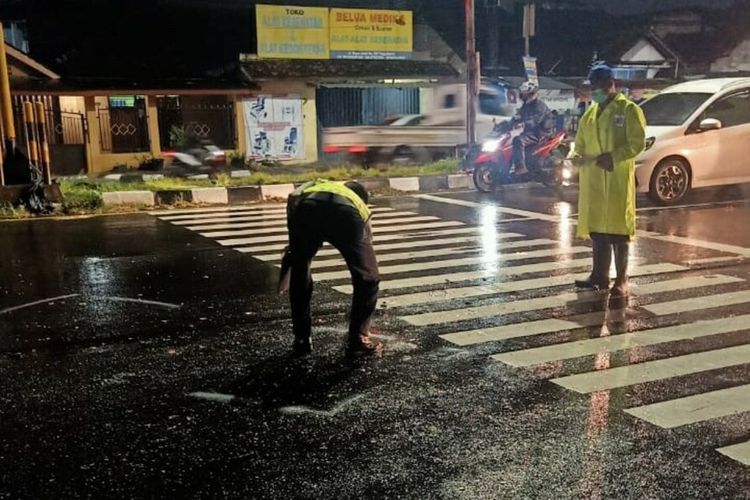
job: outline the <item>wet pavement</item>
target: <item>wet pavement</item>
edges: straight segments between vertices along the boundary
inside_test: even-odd
[[[589,244],[575,239],[575,191],[529,188],[480,195],[473,192],[375,199],[375,242],[384,281],[374,331],[386,347],[381,358],[354,361],[343,354],[350,290],[343,263],[326,247],[315,261],[314,354],[301,360],[289,357],[291,327],[286,299],[273,293],[284,236],[283,206],[269,205],[0,224],[0,376],[4,382],[0,410],[0,498],[750,498],[750,427],[750,237],[744,229],[750,216],[750,197],[743,188],[698,192],[681,207],[663,209],[641,200],[631,268],[633,292],[627,303],[592,293],[577,293],[569,284],[588,270]]]

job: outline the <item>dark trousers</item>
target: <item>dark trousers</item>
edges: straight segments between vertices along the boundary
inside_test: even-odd
[[[591,277],[592,283],[603,283],[609,281],[609,271],[614,253],[617,276],[617,281],[623,281],[627,280],[627,271],[629,259],[629,237],[624,235],[618,235],[599,233],[591,233],[592,244],[593,248],[593,267]]]
[[[312,260],[324,242],[329,242],[341,253],[345,260],[352,277],[353,295],[350,317],[349,334],[350,338],[368,334],[371,319],[376,307],[379,284],[379,273],[373,245],[370,224],[364,222],[355,208],[346,204],[327,201],[323,198],[302,200],[288,220],[291,259],[290,296],[293,324],[293,331],[296,338],[305,339],[310,338],[312,320],[310,307],[313,285],[310,269]]]
[[[527,167],[526,162],[526,150],[539,142],[539,138],[534,134],[522,133],[513,139],[513,165],[517,168]]]

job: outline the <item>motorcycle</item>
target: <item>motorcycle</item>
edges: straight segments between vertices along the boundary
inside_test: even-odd
[[[507,124],[501,124],[495,127],[492,135],[482,144],[481,152],[472,161],[467,173],[471,174],[478,190],[482,192],[491,192],[497,187],[509,184],[533,181],[540,182],[549,188],[564,185],[572,179],[573,173],[566,159],[569,149],[566,142],[567,133],[563,131],[552,133],[528,149],[526,157],[529,174],[519,176],[512,173],[513,139],[523,132],[523,127],[513,127]]]

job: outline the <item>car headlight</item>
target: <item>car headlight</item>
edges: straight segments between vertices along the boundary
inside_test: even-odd
[[[652,148],[655,142],[656,138],[654,137],[650,137],[646,139],[645,147],[645,151],[647,151]]]
[[[499,147],[501,141],[498,139],[494,140],[489,140],[484,142],[482,146],[482,152],[487,152],[492,153],[497,151]]]

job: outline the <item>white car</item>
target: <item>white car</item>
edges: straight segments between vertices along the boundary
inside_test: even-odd
[[[636,159],[636,177],[639,192],[647,192],[652,200],[661,204],[673,204],[681,201],[691,189],[705,187],[750,182],[750,78],[723,78],[691,81],[669,87],[642,105],[647,121],[646,150]]]

